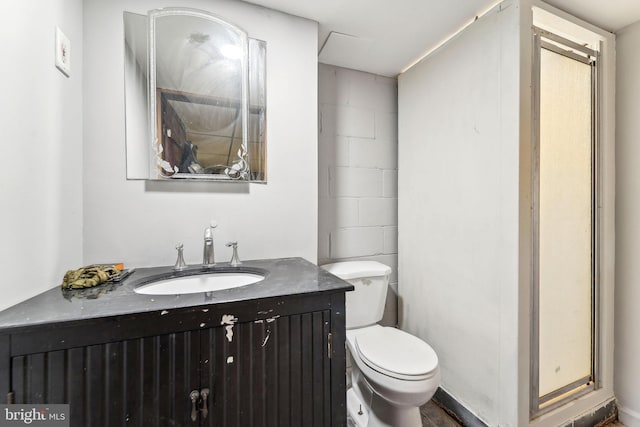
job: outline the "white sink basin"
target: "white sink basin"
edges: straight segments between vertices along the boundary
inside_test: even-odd
[[[185,294],[207,292],[235,288],[255,283],[264,279],[264,276],[259,274],[242,272],[218,272],[214,273],[196,275],[180,277],[156,281],[133,289],[137,293],[151,295],[164,295]]]

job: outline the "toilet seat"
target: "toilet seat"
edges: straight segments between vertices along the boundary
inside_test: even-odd
[[[355,346],[362,361],[372,369],[390,377],[403,380],[416,381],[428,379],[438,369],[438,359],[436,353],[427,343],[412,335],[395,328],[387,327],[375,327],[363,333],[359,334],[355,337]]]

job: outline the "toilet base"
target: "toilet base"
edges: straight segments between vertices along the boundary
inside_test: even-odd
[[[407,406],[401,407],[393,405],[386,401],[373,392],[369,397],[371,407],[363,403],[364,399],[357,386],[348,389],[347,394],[347,412],[349,421],[348,425],[356,427],[422,427],[422,421],[419,408]]]
[[[351,427],[367,427],[368,420],[369,418],[368,411],[362,403],[356,394],[353,388],[349,388],[347,391],[347,413],[349,421],[348,426]]]

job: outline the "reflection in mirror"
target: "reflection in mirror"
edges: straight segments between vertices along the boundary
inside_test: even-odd
[[[247,126],[247,38],[245,33],[238,28],[204,12],[190,10],[160,9],[149,12],[150,38],[150,73],[152,141],[156,141],[158,170],[165,177],[193,174],[215,175],[221,178],[248,179],[249,166],[245,138]]]
[[[150,11],[148,23],[149,45],[148,54],[138,41],[147,23],[139,21],[142,16],[125,12],[125,68],[127,139],[127,177],[133,179],[197,178],[201,179],[266,181],[265,131],[266,119],[266,97],[265,76],[266,42],[248,39],[243,31],[207,13],[193,10],[162,9]],[[140,99],[146,90],[139,88],[143,75],[142,56],[149,58],[148,65],[148,122],[146,135],[139,129]]]

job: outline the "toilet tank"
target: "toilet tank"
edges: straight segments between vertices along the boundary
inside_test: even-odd
[[[346,328],[351,329],[369,326],[378,323],[383,317],[391,268],[381,263],[374,261],[349,261],[324,265],[322,268],[353,285],[355,290],[346,293]]]

